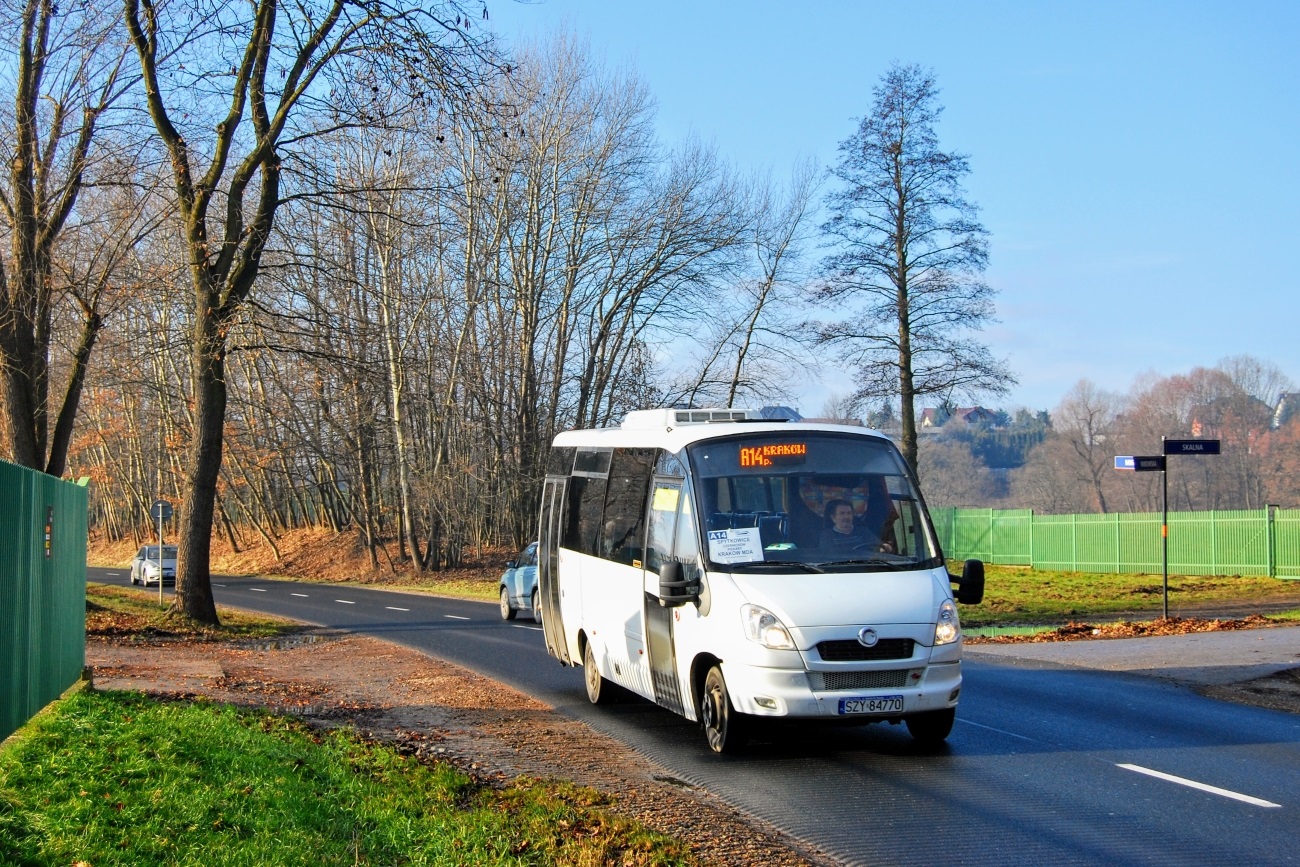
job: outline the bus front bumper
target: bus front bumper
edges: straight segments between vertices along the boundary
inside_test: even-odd
[[[913,714],[956,707],[962,683],[960,661],[954,661],[913,667],[907,670],[906,686],[815,690],[811,673],[805,670],[775,669],[724,663],[723,673],[732,703],[739,712],[762,717],[821,719],[859,719],[864,723],[882,719],[894,719]]]

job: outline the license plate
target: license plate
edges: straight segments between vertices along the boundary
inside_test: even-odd
[[[858,697],[839,699],[838,713],[842,715],[857,714],[882,714],[903,712],[903,696],[899,695],[871,697]]]

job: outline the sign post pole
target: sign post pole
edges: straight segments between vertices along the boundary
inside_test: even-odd
[[[1163,585],[1162,619],[1167,620],[1169,616],[1168,607],[1168,499],[1167,469],[1161,469],[1162,483],[1162,551]],[[1162,454],[1167,454],[1165,450],[1166,438],[1162,435]]]
[[[1115,456],[1115,469],[1130,471],[1160,471],[1162,480],[1162,520],[1161,524],[1163,589],[1162,618],[1167,620],[1169,616],[1168,598],[1169,590],[1169,541],[1167,457],[1171,455],[1220,455],[1220,440],[1190,439],[1175,440],[1162,436],[1162,454],[1158,456]]]
[[[163,525],[165,520],[170,519],[173,513],[173,506],[167,501],[159,498],[151,506],[151,516],[157,520],[158,542],[158,569],[159,599],[160,607],[164,604],[163,589],[163,578],[165,554],[163,549],[164,543]]]

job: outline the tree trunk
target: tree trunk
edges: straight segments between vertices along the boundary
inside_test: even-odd
[[[189,456],[190,469],[187,473],[176,582],[176,608],[197,622],[219,625],[210,583],[210,545],[219,475],[222,461],[224,420],[226,413],[227,391],[224,372],[224,342],[219,334],[220,327],[211,316],[200,316],[194,326],[195,347],[192,358],[194,389],[194,427]]]

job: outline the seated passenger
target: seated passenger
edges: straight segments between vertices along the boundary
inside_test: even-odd
[[[849,501],[842,499],[832,499],[826,506],[825,513],[827,525],[821,535],[820,546],[824,551],[840,554],[845,554],[881,551],[893,551],[892,546],[882,543],[881,539],[856,524],[854,508]]]

